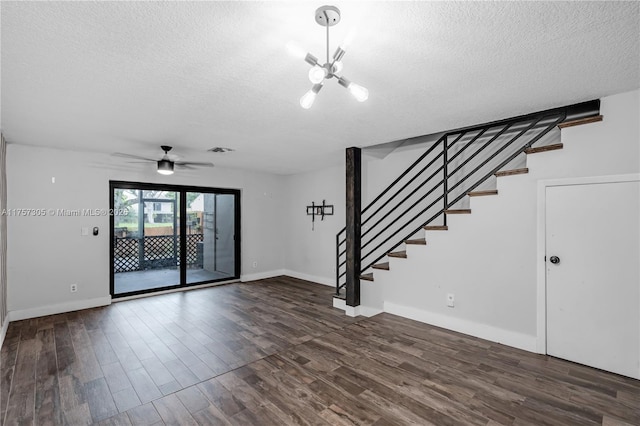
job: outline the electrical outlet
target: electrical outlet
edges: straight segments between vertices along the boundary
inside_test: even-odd
[[[70,287],[70,292],[77,292],[77,284],[71,284]]]
[[[258,266],[258,262],[257,261],[253,261],[252,263],[252,267],[255,268]]]
[[[449,293],[446,297],[447,306],[453,308],[454,306],[455,299],[454,294]]]

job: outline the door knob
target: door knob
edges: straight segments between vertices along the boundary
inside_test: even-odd
[[[560,258],[556,256],[551,256],[550,258],[550,262],[553,264],[559,264],[560,262]]]

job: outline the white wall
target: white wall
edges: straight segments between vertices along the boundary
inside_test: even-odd
[[[109,180],[177,184],[240,189],[242,212],[242,279],[252,279],[281,273],[284,264],[283,217],[283,176],[239,170],[217,168],[194,171],[177,171],[174,175],[165,177],[156,173],[152,166],[128,165],[107,155],[57,150],[9,144],[8,149],[7,169],[8,179],[8,208],[83,209],[109,209]],[[8,311],[20,312],[17,316],[49,313],[47,307],[56,306],[76,309],[92,303],[99,304],[109,298],[109,216],[91,217],[48,217],[9,217],[8,224]],[[100,236],[81,236],[81,227],[100,227]],[[70,283],[78,283],[78,293],[69,293]],[[254,261],[258,263],[256,268],[251,267]]]
[[[398,148],[382,160],[365,154],[367,150],[363,149],[362,178],[362,206],[363,208],[368,204],[412,164],[433,142],[423,143]]]
[[[640,170],[639,91],[602,98],[601,111],[605,121],[561,130],[564,150],[528,155],[529,174],[498,178],[498,196],[471,198],[472,215],[449,216],[449,232],[427,232],[427,247],[408,246],[408,259],[391,259],[391,272],[376,271],[374,284],[363,286],[363,304],[376,308],[530,350],[536,350],[536,274],[539,260],[537,254],[537,182],[543,179],[636,173]],[[455,294],[455,308],[448,308],[445,302],[447,293]],[[620,200],[623,209],[625,200]]]
[[[285,206],[286,230],[284,237],[285,255],[285,268],[288,275],[328,285],[335,285],[335,236],[345,225],[345,164],[313,172],[291,175],[286,177],[286,188],[288,195]],[[334,205],[334,216],[325,216],[323,221],[316,217],[314,230],[312,230],[312,217],[306,215],[306,207],[313,202],[321,204],[323,199],[329,204]]]

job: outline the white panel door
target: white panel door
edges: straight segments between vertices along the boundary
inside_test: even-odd
[[[640,181],[627,182],[546,187],[546,267],[547,325],[547,354],[631,377],[640,378],[640,209]],[[559,263],[552,263],[552,256],[559,258]]]

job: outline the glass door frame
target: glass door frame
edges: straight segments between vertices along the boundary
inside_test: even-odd
[[[195,286],[224,281],[240,279],[241,258],[241,191],[237,189],[166,184],[123,181],[115,181],[109,180],[109,195],[110,211],[114,213],[114,189],[126,189],[176,192],[179,197],[179,220],[178,224],[180,240],[180,283],[176,285],[171,285],[124,293],[115,294],[115,269],[114,264],[115,252],[114,248],[115,234],[115,218],[113,214],[110,215],[109,243],[110,294],[113,299],[176,289],[184,289]],[[186,194],[189,192],[199,192],[205,194],[228,194],[234,196],[234,276],[199,282],[187,283],[187,205],[187,199]],[[175,216],[178,212],[174,212],[174,224]]]

